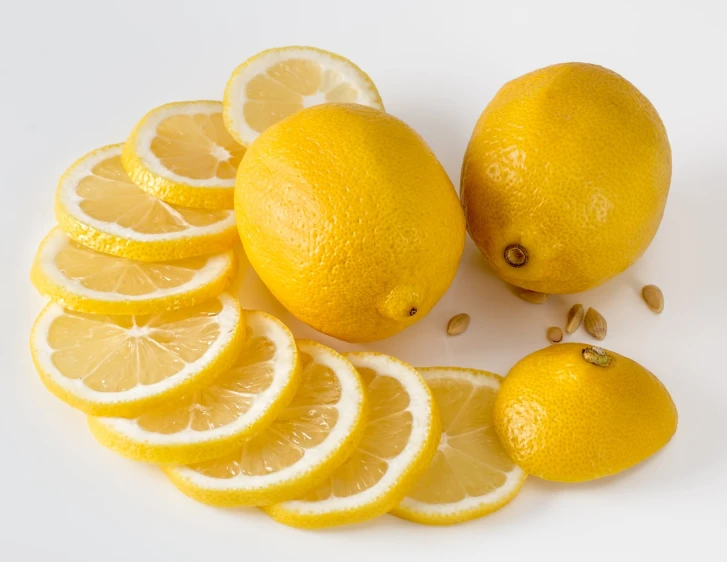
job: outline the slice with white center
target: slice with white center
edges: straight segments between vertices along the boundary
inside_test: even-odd
[[[81,158],[68,169],[61,178],[57,189],[55,210],[59,225],[69,236],[81,244],[103,253],[144,261],[165,261],[221,252],[231,247],[238,238],[233,211],[227,210],[216,211],[195,209],[169,204],[144,192],[129,178],[122,165],[121,158],[122,144],[100,148]]]
[[[232,209],[236,172],[245,149],[232,138],[225,127],[222,114],[223,104],[217,101],[192,101],[165,104],[152,110],[144,116],[134,129],[124,145],[122,159],[124,167],[129,176],[142,190],[169,203],[190,207],[210,209]]]
[[[440,435],[439,415],[430,390],[418,372],[408,365],[392,357],[371,352],[345,354],[359,372],[366,386],[371,406],[370,418],[360,444],[345,463],[325,481],[296,499],[263,508],[266,512],[276,520],[295,527],[316,528],[365,521],[388,512],[400,502],[428,466],[436,450]]]
[[[31,272],[31,280],[40,293],[65,308],[81,312],[101,314],[151,314],[191,306],[220,294],[225,288],[235,272],[236,260],[232,250],[217,254],[164,262],[144,262],[103,254],[81,245],[70,238],[61,230],[57,228],[48,234],[39,247]]]
[[[193,499],[215,506],[266,505],[297,496],[324,480],[348,457],[359,442],[366,424],[367,403],[362,383],[354,367],[341,355],[321,344],[304,340],[297,342],[302,370],[301,384],[292,402],[284,409],[273,423],[239,448],[218,459],[188,466],[164,467],[165,473],[180,490]]]
[[[513,463],[500,443],[492,424],[492,406],[502,379],[498,375],[478,370],[449,367],[419,369],[434,395],[440,411],[442,426],[442,437],[436,454],[429,467],[402,502],[391,512],[396,516],[422,524],[443,525],[472,520],[497,510],[516,497],[526,478],[526,474]]]
[[[224,455],[270,424],[292,400],[300,381],[300,369],[295,341],[287,327],[277,319],[261,311],[244,311],[243,318],[246,325],[245,340],[240,354],[231,369],[217,378],[207,386],[151,409],[134,419],[90,417],[88,421],[92,432],[99,442],[124,456],[137,460],[168,464],[196,463]]]
[[[384,110],[383,103],[371,78],[352,62],[336,54],[311,47],[295,46],[265,50],[245,61],[234,70],[227,84],[224,96],[224,121],[231,135],[243,146],[249,146],[267,127],[304,108],[328,102],[356,103]]]
[[[31,333],[31,352],[42,381],[51,392],[72,406],[90,415],[133,417],[162,402],[173,399],[209,383],[232,365],[240,350],[245,328],[240,307],[236,299],[224,293],[218,297],[192,307],[155,315],[131,316],[94,315],[70,311],[52,302],[43,310],[36,320]]]

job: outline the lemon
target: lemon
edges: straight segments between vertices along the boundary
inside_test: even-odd
[[[133,417],[140,415],[148,408],[173,399],[208,383],[231,366],[238,354],[245,327],[238,302],[232,296],[224,294],[193,307],[154,315],[130,316],[95,315],[69,311],[56,304],[50,303],[36,319],[31,334],[31,351],[34,362],[43,382],[50,391],[70,405],[90,415]]]
[[[379,110],[351,104],[325,104],[306,109],[268,128],[250,147],[238,170],[235,205],[239,232],[250,263],[278,300],[299,319],[330,336],[353,342],[371,341],[391,336],[425,316],[452,283],[463,250],[465,237],[464,218],[454,189],[443,168],[421,138],[403,122]]]
[[[440,435],[440,424],[438,411],[431,393],[421,376],[410,366],[392,357],[372,352],[358,352],[345,354],[359,372],[366,387],[371,405],[371,413],[362,439],[348,459],[330,477],[295,500],[284,502],[262,508],[273,518],[288,525],[305,528],[319,528],[366,521],[388,512],[400,502],[418,478],[427,468],[436,450]]]
[[[663,447],[675,433],[677,425],[677,410],[666,388],[653,374],[632,360],[607,350],[578,343],[570,343],[551,346],[526,356],[513,367],[504,381],[495,401],[494,410],[495,426],[505,448],[516,463],[528,473],[547,480],[577,482],[595,479],[615,474],[642,461]]]
[[[100,148],[82,157],[69,168],[60,179],[56,195],[55,211],[59,226],[78,243],[103,253],[143,261],[167,261],[221,252],[231,247],[237,239],[234,214],[231,210],[204,210],[168,204],[138,188],[127,175],[121,162],[122,144]]]
[[[502,377],[485,371],[452,367],[418,368],[434,396],[441,416],[442,434],[438,449],[430,465],[404,499],[392,512],[396,516],[423,524],[443,525],[464,522],[486,515],[504,506],[516,496],[525,481],[526,475],[508,456],[496,435],[492,418],[492,408]]]
[[[646,251],[660,224],[669,191],[672,165],[670,147],[665,128],[652,104],[631,83],[608,69],[591,64],[567,63],[542,68],[514,80],[503,86],[478,119],[464,158],[461,180],[461,195],[470,234],[497,275],[512,285],[543,293],[570,293],[583,291],[608,280],[636,261]]]
[[[186,466],[164,466],[164,471],[177,488],[195,500],[215,506],[265,505],[296,497],[329,476],[351,453],[362,437],[368,413],[368,404],[362,383],[350,362],[333,350],[316,342],[300,340],[298,346],[302,372],[300,386],[292,401],[271,424],[241,446],[219,458]]]
[[[234,273],[236,258],[231,250],[217,254],[164,262],[144,262],[103,254],[79,244],[56,228],[49,233],[40,245],[31,270],[31,279],[39,292],[65,308],[77,311],[101,314],[149,314],[191,306],[204,301],[217,295],[224,290]]]
[[[215,101],[192,101],[165,104],[148,112],[136,126],[124,145],[122,159],[124,167],[130,178],[144,191],[167,202],[188,207],[212,209],[231,209],[233,205],[235,174],[244,150],[230,135],[224,125],[222,114],[222,103]]]
[[[265,129],[284,118],[306,107],[329,102],[349,102],[384,109],[379,93],[369,76],[353,63],[337,54],[311,47],[293,46],[265,50],[245,61],[234,70],[226,86],[224,97],[224,121],[231,135],[242,145],[247,146],[259,136]]]
[[[277,319],[261,311],[244,311],[245,339],[236,361],[228,371],[220,375],[209,385],[175,399],[168,399],[161,405],[144,411],[139,417],[133,419],[89,417],[89,426],[99,442],[117,452],[134,460],[178,464],[199,462],[222,456],[269,425],[292,400],[300,381],[300,369],[296,344],[290,331]]]

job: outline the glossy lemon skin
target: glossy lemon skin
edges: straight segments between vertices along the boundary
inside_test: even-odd
[[[465,240],[464,218],[455,191],[441,164],[418,134],[400,120],[375,108],[339,103],[315,106],[301,111],[268,128],[251,145],[238,170],[234,207],[239,231],[247,255],[256,272],[279,301],[298,318],[325,334],[351,342],[375,341],[392,335],[424,317],[449,287],[459,263]]]
[[[622,76],[605,68],[585,63],[564,63],[536,70],[504,85],[480,116],[464,157],[461,180],[461,195],[469,232],[495,272],[508,283],[542,293],[575,293],[597,286],[626,269],[645,252],[660,225],[668,194],[672,170],[671,149],[664,126],[652,103]],[[527,249],[528,262],[519,268],[509,265],[505,258],[505,249],[515,243]]]
[[[551,346],[526,356],[513,367],[503,382],[495,401],[493,414],[497,433],[511,458],[529,474],[548,480],[564,482],[581,482],[612,475],[634,466],[659,450],[671,439],[677,429],[677,409],[669,393],[656,376],[632,360],[607,350],[613,362],[605,368],[585,361],[582,352],[589,344],[568,343]]]

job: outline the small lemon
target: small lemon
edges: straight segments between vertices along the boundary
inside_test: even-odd
[[[493,415],[497,432],[511,458],[528,473],[544,479],[565,482],[580,482],[615,474],[642,461],[663,447],[675,433],[677,425],[677,410],[666,388],[653,374],[632,360],[612,352],[584,344],[569,343],[551,346],[526,356],[513,367],[504,381],[495,400]]]
[[[420,136],[400,120],[377,109],[351,104],[332,103],[309,107],[269,127],[251,144],[238,170],[235,195],[235,209],[239,231],[247,257],[257,273],[278,300],[299,319],[326,334],[351,342],[373,341],[393,335],[425,316],[447,289],[454,278],[465,242],[464,216],[452,184],[440,163]]]
[[[496,273],[509,284],[543,293],[575,293],[594,287],[624,270],[643,254],[657,231],[663,214],[671,180],[671,151],[665,128],[652,104],[631,83],[608,69],[590,64],[569,63],[550,66],[519,77],[503,86],[478,119],[464,159],[461,182],[461,195],[470,234]]]

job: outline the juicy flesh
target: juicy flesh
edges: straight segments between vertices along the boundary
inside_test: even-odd
[[[169,289],[182,286],[192,280],[197,272],[203,268],[208,261],[208,257],[197,257],[165,262],[147,263],[108,255],[100,253],[69,240],[67,245],[60,249],[54,257],[55,266],[65,277],[75,280],[88,290],[132,296],[148,295],[162,289]]]
[[[467,497],[482,496],[495,490],[505,483],[507,473],[513,469],[514,465],[502,447],[493,428],[492,417],[492,407],[497,390],[486,387],[473,387],[469,382],[447,379],[428,381],[439,408],[442,424],[442,438],[437,452],[429,467],[410,492],[409,497],[423,502],[435,504],[459,502]]]
[[[389,468],[389,461],[399,455],[408,442],[412,431],[412,414],[407,409],[410,402],[409,395],[399,381],[390,376],[378,373],[370,369],[358,369],[368,393],[371,405],[369,420],[361,442],[348,460],[323,484],[307,493],[302,499],[310,501],[318,501],[333,497],[348,497],[370,488],[380,481]]]
[[[303,368],[301,385],[292,402],[274,422],[264,431],[245,443],[245,445],[225,457],[191,466],[194,470],[211,477],[220,478],[231,478],[238,475],[259,476],[274,473],[294,464],[305,456],[306,450],[320,445],[328,436],[337,423],[338,417],[337,405],[341,398],[341,388],[337,377],[331,369],[314,362],[312,356],[301,352],[300,356]]]
[[[226,130],[221,113],[201,114],[181,114],[172,116],[162,121],[157,127],[156,134],[151,144],[151,151],[167,169],[183,177],[200,180],[216,178],[228,180],[235,178],[237,168],[244,153],[245,149],[234,140]]]
[[[196,431],[206,431],[216,429],[234,422],[249,411],[260,394],[267,390],[273,382],[274,368],[273,362],[276,351],[275,345],[266,337],[249,332],[240,356],[232,368],[207,387],[145,413],[137,421],[138,425],[147,431],[164,434],[172,434],[189,429]]]
[[[51,322],[47,337],[53,364],[66,378],[81,380],[90,389],[100,392],[117,392],[126,391],[140,385],[154,385],[178,373],[188,364],[198,360],[221,335],[217,317],[223,308],[219,300],[212,300],[203,304],[181,310],[154,315],[132,316],[95,315],[66,311]]]
[[[76,193],[81,199],[80,206],[85,214],[100,221],[117,224],[143,234],[159,234],[183,231],[191,227],[202,227],[212,225],[229,217],[229,211],[211,211],[194,209],[168,204],[140,190],[131,180],[123,169],[120,156],[114,156],[100,162],[77,184]]]
[[[359,90],[344,79],[342,75],[336,71],[324,68],[315,61],[303,59],[289,59],[271,66],[262,74],[254,76],[246,85],[246,99],[243,110],[245,119],[249,126],[257,132],[261,132],[282,119],[306,107],[327,102],[343,102],[354,103],[359,100]]]

